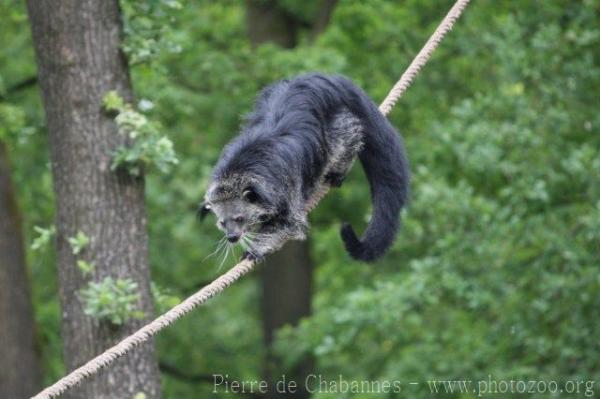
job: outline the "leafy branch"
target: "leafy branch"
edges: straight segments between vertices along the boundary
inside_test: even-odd
[[[115,120],[119,128],[119,133],[127,136],[132,140],[132,144],[128,146],[120,146],[114,154],[111,170],[124,169],[132,176],[138,176],[147,168],[154,166],[164,173],[168,172],[172,166],[178,163],[172,141],[160,133],[160,125],[149,120],[146,116],[124,101],[116,91],[109,91],[103,99],[103,105],[106,111],[117,113]],[[141,104],[147,109],[151,108],[151,104],[147,101]]]
[[[183,8],[180,2],[173,0],[152,0],[148,1],[132,0],[121,0],[121,6],[124,17],[124,26],[125,38],[122,48],[127,56],[130,66],[150,62],[163,52],[172,53],[179,53],[182,47],[174,41],[171,27],[174,19],[174,13]]]
[[[138,284],[130,279],[114,279],[111,277],[105,277],[101,282],[89,282],[87,286],[79,292],[82,301],[84,305],[84,310],[85,314],[99,320],[104,320],[116,325],[121,325],[131,319],[138,319],[143,318],[145,313],[136,308],[141,296],[138,291]]]

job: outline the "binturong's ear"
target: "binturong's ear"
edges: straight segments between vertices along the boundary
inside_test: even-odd
[[[197,218],[201,221],[211,212],[211,208],[210,204],[209,204],[205,202],[201,203],[197,212]]]

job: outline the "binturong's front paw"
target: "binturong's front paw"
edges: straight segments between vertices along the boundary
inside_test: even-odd
[[[240,261],[247,260],[251,261],[255,263],[259,263],[265,260],[265,255],[253,253],[246,251],[242,254]]]

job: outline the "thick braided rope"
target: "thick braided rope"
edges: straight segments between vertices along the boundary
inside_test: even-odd
[[[421,69],[427,62],[446,34],[451,30],[455,23],[469,3],[470,0],[458,0],[445,17],[432,35],[418,54],[413,60],[407,69],[402,75],[400,79],[391,90],[388,95],[378,109],[385,115],[389,113],[397,101],[407,89]]]
[[[37,394],[31,399],[48,399],[56,397],[73,387],[126,354],[134,348],[142,344],[199,306],[220,293],[254,268],[255,263],[248,260],[243,260],[211,283],[168,311],[85,364]],[[426,62],[445,35],[452,27],[470,0],[458,0],[419,53],[379,107],[382,114],[387,115],[400,97],[412,82],[419,71]],[[307,210],[312,210],[328,191],[328,187],[324,186],[309,205]]]
[[[123,356],[135,347],[147,341],[159,332],[190,312],[197,307],[218,294],[253,269],[254,263],[248,260],[244,260],[235,266],[208,285],[204,287],[181,303],[171,309],[106,351],[75,370],[54,384],[32,398],[37,399],[55,398],[88,377],[94,374],[102,368],[108,366],[118,358]]]

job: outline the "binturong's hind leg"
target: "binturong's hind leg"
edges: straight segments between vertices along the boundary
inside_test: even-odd
[[[324,178],[324,182],[330,186],[335,187],[340,187],[349,171],[357,154],[361,151],[363,144],[362,138],[364,133],[364,129],[360,119],[355,116],[347,110],[337,114],[329,126],[327,137],[329,149],[329,160],[325,170]]]
[[[336,188],[341,187],[342,184],[346,176],[345,171],[331,171],[326,174],[324,178],[325,183],[332,187]]]

